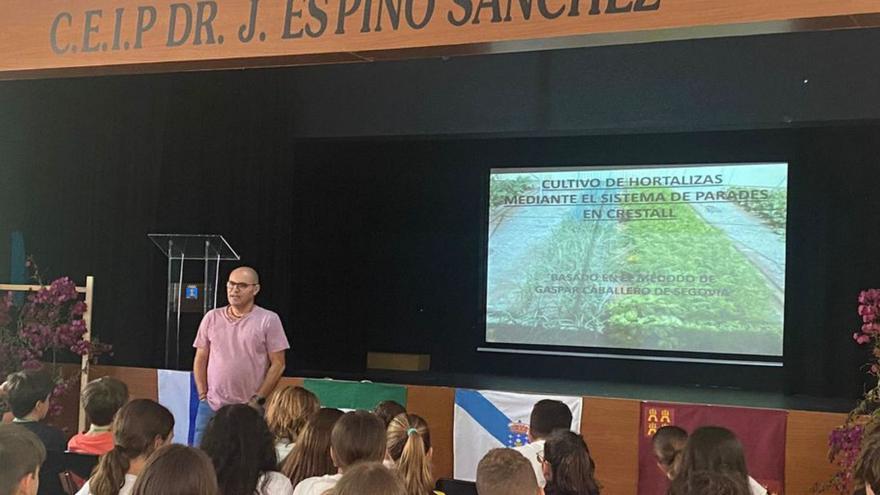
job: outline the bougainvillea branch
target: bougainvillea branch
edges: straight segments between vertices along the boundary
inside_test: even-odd
[[[832,431],[829,437],[829,461],[836,465],[837,470],[830,480],[816,485],[813,492],[822,492],[833,490],[841,494],[851,494],[855,483],[853,476],[853,469],[861,448],[862,439],[880,428],[880,367],[880,289],[868,289],[860,293],[858,311],[863,325],[851,336],[858,345],[870,345],[872,349],[872,359],[865,366],[866,372],[871,378],[872,387],[865,392],[861,400],[849,414],[844,424]]]
[[[0,382],[10,373],[23,369],[38,368],[49,362],[59,380],[52,397],[60,397],[79,377],[75,375],[64,378],[56,364],[59,355],[89,356],[91,360],[110,351],[110,346],[84,338],[87,330],[83,316],[88,308],[80,298],[73,281],[66,277],[61,277],[44,286],[39,270],[32,259],[28,258],[27,264],[33,279],[41,288],[37,291],[28,292],[23,299],[10,292],[0,297]],[[60,413],[59,401],[54,401],[53,413]]]

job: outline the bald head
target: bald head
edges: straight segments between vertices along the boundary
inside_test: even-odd
[[[247,266],[243,266],[235,269],[231,272],[230,277],[232,281],[234,276],[236,282],[243,282],[251,284],[259,284],[259,276],[255,269]]]
[[[252,267],[243,266],[235,269],[230,273],[227,284],[227,298],[231,307],[235,309],[239,315],[250,311],[254,304],[254,299],[260,288],[259,281],[259,277],[256,271]]]

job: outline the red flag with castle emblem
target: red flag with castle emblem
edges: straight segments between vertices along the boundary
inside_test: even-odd
[[[639,475],[638,494],[643,495],[665,495],[669,482],[659,468],[652,447],[652,436],[661,426],[674,425],[682,428],[689,433],[701,426],[722,426],[734,432],[744,447],[749,474],[772,493],[782,495],[784,486],[785,457],[786,411],[769,409],[651,402],[642,402],[639,436]]]

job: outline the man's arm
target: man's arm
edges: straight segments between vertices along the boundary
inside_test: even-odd
[[[286,365],[285,350],[268,353],[270,364],[263,382],[256,393],[259,397],[266,398],[273,392],[284,371]]]
[[[194,358],[193,369],[194,380],[197,388],[200,400],[206,400],[208,390],[207,373],[207,369],[210,351],[208,347],[200,347],[196,349],[196,353]]]

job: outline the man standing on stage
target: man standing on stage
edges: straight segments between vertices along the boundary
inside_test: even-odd
[[[226,405],[245,403],[261,411],[269,394],[274,390],[285,368],[285,350],[290,347],[278,314],[255,305],[254,300],[260,289],[258,274],[253,268],[241,267],[232,271],[227,281],[227,297],[230,305],[209,311],[203,318],[193,345],[196,349],[193,374],[199,397],[199,402],[195,428],[194,443],[199,446],[206,425],[217,410]]]

